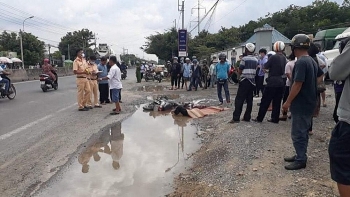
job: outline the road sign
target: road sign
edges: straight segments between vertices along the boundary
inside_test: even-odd
[[[179,57],[186,57],[187,55],[187,30],[183,29],[180,29],[178,32],[178,49]]]

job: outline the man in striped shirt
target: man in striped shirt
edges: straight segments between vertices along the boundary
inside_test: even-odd
[[[249,122],[251,118],[251,114],[253,105],[253,93],[255,89],[256,84],[255,79],[256,71],[258,64],[258,59],[253,56],[255,49],[255,45],[252,43],[247,43],[245,46],[245,52],[246,56],[242,58],[239,68],[239,73],[241,77],[240,81],[239,86],[235,100],[235,109],[233,113],[233,119],[228,123],[236,123],[240,122],[240,117],[243,109],[243,105],[246,100],[247,105],[243,120]]]

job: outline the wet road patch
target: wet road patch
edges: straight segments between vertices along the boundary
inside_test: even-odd
[[[196,137],[197,129],[194,125],[191,125],[191,119],[183,116],[175,116],[168,112],[160,112],[156,111],[144,112],[141,106],[132,116],[121,123],[116,124],[110,129],[102,133],[99,138],[84,149],[77,159],[75,163],[69,167],[59,180],[49,185],[47,189],[41,192],[38,196],[128,196],[163,196],[172,190],[171,186],[174,177],[190,165],[189,157],[200,147],[200,140]]]

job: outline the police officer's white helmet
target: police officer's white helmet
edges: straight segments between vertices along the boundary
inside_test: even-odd
[[[276,54],[277,53],[273,51],[269,51],[267,54],[268,59],[270,56],[271,58],[271,56]]]

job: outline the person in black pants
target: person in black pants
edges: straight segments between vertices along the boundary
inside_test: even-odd
[[[267,62],[268,58],[266,54],[267,54],[267,50],[263,48],[259,50],[260,57],[259,61],[259,65],[257,70],[256,81],[256,89],[255,96],[258,97],[259,97],[260,91],[262,96],[263,95],[264,85],[264,74],[265,76],[264,69],[264,64]]]
[[[263,69],[268,70],[269,75],[267,79],[266,78],[267,83],[262,97],[257,118],[253,120],[256,122],[262,122],[266,114],[272,100],[272,110],[271,119],[268,120],[268,122],[279,123],[279,117],[281,106],[283,96],[286,83],[285,68],[287,61],[286,57],[281,53],[285,50],[285,45],[282,41],[277,41],[273,47],[276,54],[270,57],[268,61],[265,64]]]
[[[336,123],[340,122],[339,121],[339,118],[337,114],[337,111],[339,103],[343,90],[345,81],[336,81],[334,82],[334,86],[335,96],[336,102],[333,114],[333,118]]]
[[[256,69],[258,65],[258,59],[253,56],[255,49],[255,45],[252,43],[247,43],[245,46],[245,53],[248,56],[243,57],[240,63],[239,69],[239,73],[241,77],[241,81],[240,81],[237,93],[235,100],[235,109],[233,113],[233,119],[228,123],[236,123],[240,122],[240,118],[245,100],[247,105],[243,120],[249,122],[251,118],[251,114],[253,105],[253,95],[255,88],[255,79]]]
[[[176,57],[173,58],[173,63],[171,67],[170,74],[171,72],[171,86],[173,86],[169,89],[172,90],[176,90],[177,88],[177,79],[180,75],[181,70],[181,66],[178,62],[178,58]]]
[[[200,84],[202,73],[201,67],[198,65],[198,61],[197,59],[193,59],[192,61],[193,65],[191,67],[191,71],[192,75],[191,78],[191,82],[189,86],[189,89],[186,91],[192,91],[192,87],[194,86],[196,92],[198,88],[199,83]]]
[[[109,89],[108,80],[98,81],[99,85],[100,99],[100,103],[104,105],[104,104],[109,103],[110,103],[109,96]],[[110,68],[111,67],[107,65],[107,60],[104,56],[103,58],[102,56],[100,64],[98,66],[98,70],[101,72],[98,74],[99,78],[101,78],[106,77]]]
[[[183,89],[184,84],[183,73],[183,62],[184,64],[183,59],[180,64],[181,67],[180,72],[180,73],[177,79],[178,89],[180,89],[180,84],[182,83],[181,89]]]

